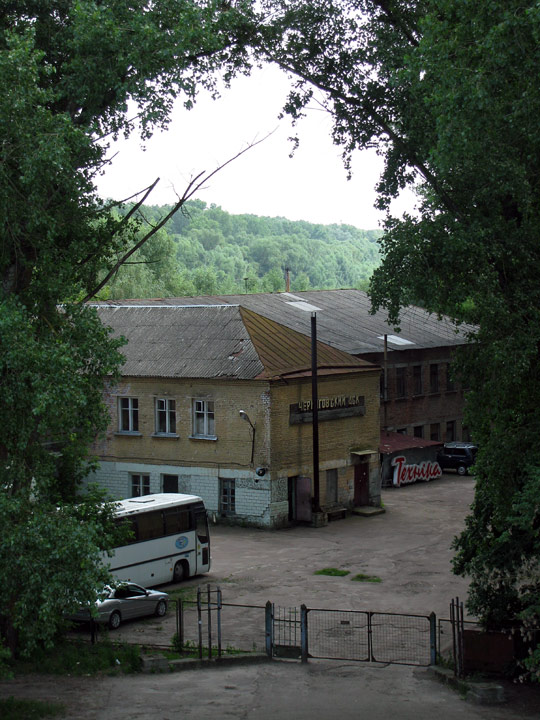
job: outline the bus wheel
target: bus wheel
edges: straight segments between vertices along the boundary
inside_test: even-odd
[[[175,582],[180,582],[188,578],[189,576],[184,563],[181,560],[174,565],[173,580]]]
[[[118,629],[121,623],[121,617],[119,612],[118,611],[114,611],[111,615],[109,619],[109,625],[110,629],[114,629],[112,630]]]

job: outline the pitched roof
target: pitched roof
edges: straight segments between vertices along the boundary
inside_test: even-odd
[[[318,339],[327,344],[354,355],[384,352],[384,335],[388,335],[388,349],[395,351],[419,348],[419,349],[459,345],[467,342],[467,333],[473,330],[472,326],[462,325],[458,330],[448,318],[440,318],[418,307],[411,306],[402,310],[399,334],[387,321],[387,312],[380,310],[371,315],[369,298],[365,292],[353,289],[284,293],[271,293],[170,298],[166,299],[132,300],[116,301],[118,304],[161,305],[202,305],[225,304],[239,305],[306,335],[310,336],[310,315],[314,310],[317,314],[317,327]]]
[[[311,339],[304,335],[237,305],[204,305],[200,306],[150,305],[130,305],[117,306],[101,305],[96,308],[103,323],[111,327],[115,336],[124,336],[128,342],[122,351],[127,359],[121,372],[125,376],[152,377],[267,379],[311,374]],[[320,375],[373,370],[375,366],[322,343],[317,342],[318,370]]]

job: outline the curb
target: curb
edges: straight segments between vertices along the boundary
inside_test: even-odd
[[[482,705],[494,705],[503,703],[507,700],[503,687],[495,682],[476,682],[457,678],[452,670],[438,666],[431,665],[427,669],[428,674],[437,680],[457,690],[464,695],[465,699],[473,704]]]
[[[177,672],[187,670],[193,670],[214,667],[223,667],[235,665],[258,664],[272,661],[265,653],[244,653],[246,654],[229,655],[204,659],[196,658],[182,658],[170,660],[163,655],[142,656],[142,673],[148,673]]]

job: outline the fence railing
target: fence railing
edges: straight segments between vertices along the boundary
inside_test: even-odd
[[[437,627],[435,615],[422,615],[314,608],[277,606],[269,602],[262,606],[223,602],[220,588],[211,589],[208,585],[206,589],[199,587],[196,601],[179,601],[177,605],[177,634],[180,647],[197,647],[199,657],[211,657],[238,650],[266,652],[269,656],[295,658],[307,661],[308,657],[326,659],[341,659],[426,666],[436,662],[437,646]]]

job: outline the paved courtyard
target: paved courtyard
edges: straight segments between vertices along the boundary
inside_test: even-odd
[[[212,531],[212,572],[176,587],[221,586],[224,602],[264,605],[268,599],[280,606],[298,606],[304,602],[308,607],[427,614],[434,610],[438,617],[447,617],[451,597],[466,598],[467,581],[451,574],[451,539],[461,530],[474,493],[474,478],[448,474],[436,481],[382,491],[386,514],[368,518],[352,516],[319,529],[300,527],[275,532],[215,525]],[[89,678],[65,678],[35,677],[0,683],[0,696],[18,695],[65,702],[68,720],[124,719],[147,720],[239,718],[250,720],[327,717],[414,720],[436,716],[440,720],[521,720],[540,717],[537,696],[510,689],[510,703],[499,707],[478,707],[463,701],[458,694],[429,678],[424,668],[343,661],[312,660],[306,666],[296,662],[274,662],[261,665],[211,669],[162,675]],[[168,644],[176,628],[173,611],[166,618],[126,623],[113,637],[141,643]],[[225,644],[239,645],[254,634],[259,647],[264,639],[263,617],[260,610],[241,609],[230,624],[224,614]],[[329,567],[350,570],[350,575],[343,577],[314,576],[314,571]],[[380,583],[353,582],[350,577],[359,573],[378,576]]]

